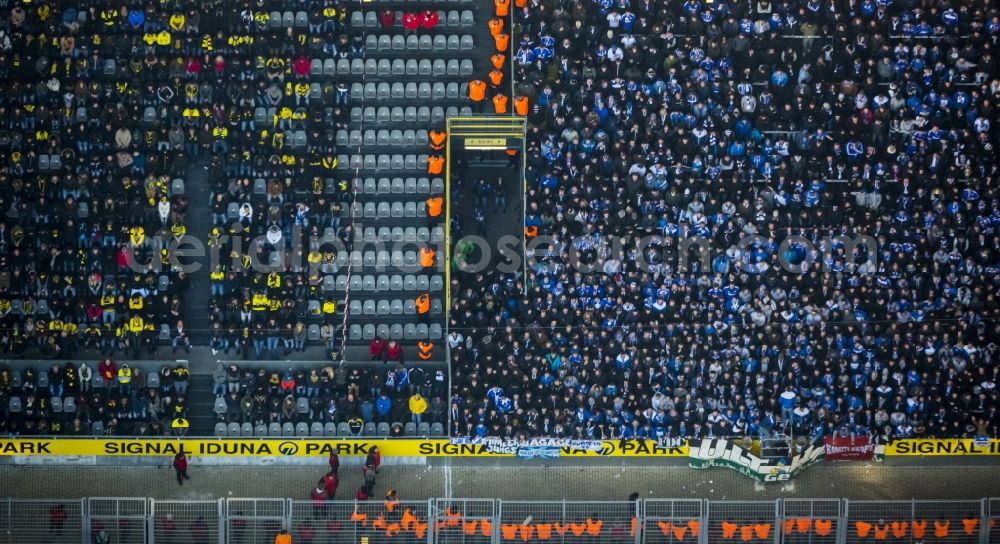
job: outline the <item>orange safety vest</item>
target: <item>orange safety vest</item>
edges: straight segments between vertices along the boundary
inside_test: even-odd
[[[733,538],[738,528],[736,524],[729,522],[722,521],[721,525],[722,533],[722,538],[727,539]]]
[[[442,172],[445,160],[443,156],[439,155],[433,155],[428,158],[428,173],[434,175],[440,174]]]
[[[436,150],[440,150],[444,149],[445,145],[445,141],[447,136],[446,132],[442,131],[433,130],[429,132],[430,145],[431,149]]]
[[[508,50],[509,42],[509,35],[501,32],[501,33],[495,36],[495,45],[498,52],[504,52]]]
[[[393,523],[386,526],[385,533],[386,537],[392,537],[399,533],[401,529],[399,523]]]
[[[527,0],[514,0],[514,3],[517,8],[520,9],[524,8],[527,4]]]
[[[425,314],[429,312],[430,306],[430,297],[426,293],[416,297],[415,304],[418,314]]]
[[[410,530],[411,527],[418,519],[414,516],[409,508],[404,510],[401,519],[401,528],[404,530]]]
[[[428,524],[420,521],[415,521],[413,527],[414,532],[415,536],[418,540],[423,539],[425,535],[428,528]]]
[[[384,505],[388,513],[392,513],[399,502],[399,498],[386,498],[384,501]]]
[[[947,537],[949,533],[950,521],[945,520],[943,521],[934,521],[934,533],[935,537],[942,538]]]
[[[529,101],[528,97],[524,95],[520,95],[515,97],[514,102],[514,109],[517,114],[521,116],[525,116],[528,114],[529,106]]]
[[[867,538],[871,531],[872,525],[869,523],[861,521],[858,521],[855,523],[856,527],[856,533],[859,538]]]
[[[417,343],[418,351],[418,355],[419,359],[424,360],[430,360],[432,356],[433,343],[426,341],[421,341]]]
[[[519,526],[520,538],[521,536],[522,541],[526,542],[530,541],[533,536],[535,529],[533,525],[523,524]]]
[[[463,521],[463,532],[465,535],[474,536],[477,532],[477,528],[478,520],[474,520],[470,521]]]
[[[752,540],[753,536],[754,526],[749,525],[745,525],[740,527],[740,539],[744,542],[748,542]]]
[[[485,99],[486,89],[486,85],[484,81],[476,79],[469,82],[469,98],[475,102],[479,102]]]
[[[506,524],[501,524],[501,535],[504,540],[512,540],[516,539],[517,533],[517,524],[508,524],[504,523]]]
[[[433,249],[426,247],[420,249],[419,258],[421,266],[425,268],[431,268],[434,264],[435,253]]]
[[[443,198],[440,196],[432,196],[426,200],[427,215],[430,217],[437,217],[441,215],[442,210]]]
[[[788,535],[793,533],[794,521],[793,519],[786,519],[784,523],[784,534]]]
[[[488,25],[490,29],[491,35],[495,38],[503,31],[504,25],[503,20],[497,18],[489,19]]]
[[[892,534],[894,538],[902,538],[906,536],[908,530],[909,524],[904,521],[895,521],[890,524]]]
[[[768,523],[762,523],[754,526],[754,531],[758,539],[767,539],[771,529],[772,525]]]
[[[664,536],[670,537],[671,526],[671,522],[662,521],[657,521],[657,524]]]
[[[923,539],[925,535],[927,526],[927,520],[912,520],[912,534],[915,539]]]
[[[490,82],[494,87],[498,87],[502,83],[504,75],[503,72],[497,69],[493,69],[489,74],[489,78]]]
[[[603,525],[603,520],[593,520],[589,517],[586,521],[586,534],[593,536],[599,536]]]
[[[874,525],[874,536],[875,540],[885,540],[888,536],[889,531],[889,527],[888,523],[883,525]]]
[[[552,534],[552,525],[548,523],[539,523],[535,526],[536,528],[537,536],[539,540],[545,541],[550,539]]]
[[[962,520],[963,527],[965,534],[969,535],[973,535],[975,533],[978,526],[979,520],[974,518],[966,518]]]
[[[500,70],[504,67],[506,56],[502,53],[498,52],[491,56],[491,63],[495,69]]]
[[[700,524],[699,520],[695,519],[687,521],[687,525],[690,530],[693,537],[695,537],[699,534]]]
[[[820,536],[827,536],[831,534],[832,530],[832,520],[815,520],[814,525],[816,534]]]
[[[492,100],[495,110],[496,114],[503,114],[507,113],[508,97],[501,93],[496,94]]]
[[[672,529],[673,535],[675,540],[679,541],[683,541],[687,528],[682,525],[675,525]],[[691,537],[697,537],[693,532]]]
[[[538,226],[526,226],[524,230],[526,238],[535,238],[538,234]]]
[[[510,4],[510,0],[494,0],[495,8],[495,13],[497,17],[507,17],[509,13]]]
[[[384,516],[381,515],[372,522],[371,526],[372,530],[385,529],[387,525],[385,521]]]
[[[488,518],[483,518],[480,523],[481,533],[483,536],[488,537],[492,536],[492,523]]]

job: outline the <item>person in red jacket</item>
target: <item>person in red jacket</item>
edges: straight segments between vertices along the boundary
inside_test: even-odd
[[[393,27],[395,23],[395,12],[391,9],[384,9],[379,14],[379,18],[380,24],[382,28],[387,30]]]
[[[383,340],[380,336],[376,336],[370,343],[369,347],[370,359],[375,360],[382,359],[385,349],[385,345]]]
[[[117,383],[117,365],[112,359],[105,359],[100,362],[98,366],[98,372],[102,379],[109,384],[113,383]]]
[[[328,462],[330,468],[330,472],[335,476],[338,475],[340,463],[339,458],[339,454],[335,451],[331,451]]]
[[[370,495],[366,491],[365,487],[359,487],[356,493],[355,500],[360,501],[365,501],[369,499]]]
[[[310,72],[310,60],[303,55],[301,55],[293,61],[293,71],[296,76],[301,77],[307,77]]]
[[[420,20],[421,26],[425,29],[430,30],[435,27],[439,20],[439,16],[437,11],[428,9],[423,12],[420,16]]]
[[[324,478],[318,481],[316,488],[311,491],[310,496],[313,508],[313,517],[319,517],[321,514],[328,496],[325,487]]]
[[[190,479],[187,473],[188,462],[185,452],[181,451],[176,454],[173,461],[173,467],[176,473],[176,477],[179,485],[183,485],[183,479]]]
[[[415,32],[421,24],[421,18],[417,13],[411,12],[405,12],[402,16],[402,25],[407,34]]]
[[[388,344],[385,347],[385,354],[384,361],[390,361],[403,362],[403,357],[402,348],[400,344],[394,340],[390,340]]]
[[[336,473],[331,471],[323,476],[323,485],[327,495],[327,500],[334,500],[339,483]]]

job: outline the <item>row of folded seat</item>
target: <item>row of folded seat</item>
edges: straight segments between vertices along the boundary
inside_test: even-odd
[[[381,34],[383,35],[368,34],[365,39],[366,54],[392,52],[396,53],[437,51],[451,54],[457,51],[469,51],[475,48],[474,36],[467,34],[460,35],[456,34],[431,36],[426,34],[419,36],[412,34],[408,36]]]
[[[435,28],[467,28],[474,26],[474,18],[472,10],[437,10],[438,18]],[[351,14],[350,23],[351,27],[359,30],[363,28],[378,29],[384,33],[388,30],[381,26],[379,14],[376,10],[369,10],[364,12],[360,11],[355,11]],[[401,23],[401,18],[404,11],[400,10],[395,12],[395,24],[397,29]]]
[[[427,154],[395,154],[337,155],[337,168],[351,170],[391,170],[426,171],[429,157]]]
[[[472,59],[464,58],[438,59],[376,59],[370,58],[366,59],[313,59],[310,64],[310,75],[315,76],[379,76],[396,78],[402,76],[450,76],[454,77],[471,75],[473,71]],[[356,96],[358,91],[353,91]]]
[[[356,218],[380,219],[397,218],[427,218],[426,202],[419,202],[403,202],[399,201],[389,202],[356,202],[352,206],[351,213]]]
[[[331,422],[324,423],[318,422],[293,424],[292,422],[253,425],[249,422],[241,424],[220,422],[215,425],[215,437],[311,437],[315,438],[354,437],[358,436],[377,437],[388,437],[392,434],[391,425],[387,422],[376,423],[372,422],[366,423],[359,433],[352,432],[349,424],[345,422],[338,424]],[[441,423],[422,422],[418,424],[409,421],[403,425],[403,435],[409,437],[444,436],[444,429]],[[309,411],[307,399],[299,398],[296,408],[303,414]],[[302,401],[306,401],[303,412]],[[225,408],[224,399],[218,399],[223,401],[223,411]]]
[[[367,106],[363,107],[352,107],[350,111],[350,120],[352,124],[363,124],[367,129],[372,124],[378,125],[385,124],[411,123],[443,125],[447,117],[471,115],[472,111],[470,106],[464,106],[460,108],[453,106],[444,107],[440,106],[409,106],[405,107],[399,106],[390,107],[386,106]],[[445,99],[432,92],[427,100],[440,100]],[[467,91],[468,83],[463,83],[459,88]],[[464,98],[459,90],[458,99]],[[451,83],[446,86],[450,88]]]
[[[424,177],[416,178],[412,177],[404,178],[369,178],[362,179],[356,177],[353,181],[354,190],[361,194],[379,195],[416,193],[422,195],[432,193],[438,194],[443,193],[445,186],[443,178],[435,178],[429,179]],[[369,138],[367,133],[373,131],[366,131],[365,139]],[[380,130],[379,140],[382,136]]]
[[[443,280],[441,275],[431,275],[395,274],[391,275],[353,274],[349,280],[347,275],[325,275],[322,286],[323,290],[330,290],[343,291],[350,287],[351,291],[360,293],[369,292],[404,291],[436,292],[443,290]]]
[[[415,301],[409,298],[405,299],[370,299],[362,301],[356,298],[352,298],[349,303],[349,309],[351,314],[358,315],[377,315],[386,317],[391,316],[397,318],[402,315],[416,315]],[[440,298],[431,298],[430,311],[431,315],[440,315],[444,311]],[[351,296],[353,297],[363,296],[359,293]]]
[[[358,342],[367,342],[372,340],[377,336],[383,339],[402,340],[418,340],[423,339],[442,340],[442,326],[437,323],[429,324],[422,323],[416,324],[412,323],[402,324],[396,323],[391,325],[382,323],[377,326],[370,323],[365,325],[355,324],[351,325],[348,332],[350,340]]]

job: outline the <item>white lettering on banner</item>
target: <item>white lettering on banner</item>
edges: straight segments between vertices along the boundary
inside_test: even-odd
[[[692,440],[689,444],[689,465],[693,468],[706,468],[716,466],[731,468],[760,482],[774,482],[790,480],[802,470],[823,459],[824,449],[820,447],[810,446],[794,457],[789,465],[781,465],[774,461],[761,459],[750,452],[730,442],[716,439]]]

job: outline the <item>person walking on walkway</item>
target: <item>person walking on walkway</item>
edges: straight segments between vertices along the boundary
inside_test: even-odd
[[[176,477],[179,485],[183,485],[183,479],[190,479],[187,473],[188,462],[185,451],[181,451],[176,454],[173,461],[173,467],[176,472]]]

